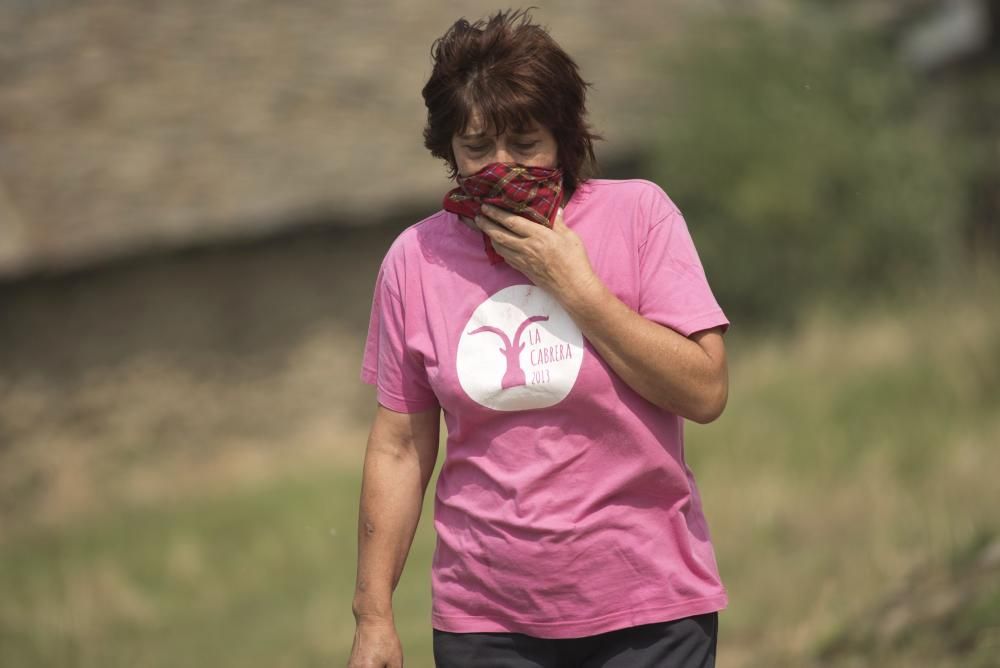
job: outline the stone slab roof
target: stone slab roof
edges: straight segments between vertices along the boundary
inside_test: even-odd
[[[306,220],[338,225],[364,224],[390,216],[395,208],[425,203],[430,212],[447,186],[444,167],[422,148],[423,105],[419,92],[430,70],[430,45],[457,17],[480,18],[485,10],[477,3],[417,3],[394,0],[347,2],[236,0],[173,0],[165,4],[116,1],[17,0],[0,4],[0,278],[97,263],[120,255],[264,233]],[[586,78],[596,84],[591,93],[592,122],[608,139],[599,150],[604,158],[642,141],[640,120],[649,110],[650,91],[662,82],[651,54],[679,29],[678,3],[631,0],[624,2],[545,2],[534,14],[578,61]]]

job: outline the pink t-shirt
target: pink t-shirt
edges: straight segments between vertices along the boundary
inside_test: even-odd
[[[436,489],[434,521],[438,539],[432,567],[432,627],[449,632],[514,632],[548,638],[578,637],[720,610],[727,605],[694,477],[684,460],[682,419],[646,401],[613,373],[554,298],[507,264],[490,265],[480,235],[443,210],[404,230],[389,249],[377,278],[361,378],[377,387],[378,402],[401,413],[443,408],[448,433],[446,454]],[[582,238],[594,270],[617,297],[644,317],[687,335],[729,323],[714,299],[682,215],[660,188],[645,180],[589,180],[580,186],[564,209],[564,222]]]

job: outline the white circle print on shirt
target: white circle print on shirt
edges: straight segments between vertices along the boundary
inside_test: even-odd
[[[490,296],[476,308],[462,332],[457,349],[456,369],[461,386],[467,395],[481,405],[498,411],[513,411],[549,407],[563,400],[574,386],[582,364],[584,351],[582,334],[569,315],[550,294],[535,285],[521,284],[507,287]]]

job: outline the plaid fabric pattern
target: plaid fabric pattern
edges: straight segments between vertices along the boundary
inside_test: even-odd
[[[448,192],[444,197],[443,206],[445,210],[473,219],[484,202],[490,204],[551,228],[562,200],[562,170],[497,163],[491,163],[473,175],[457,178],[458,187]],[[484,243],[487,256],[492,264],[503,262],[503,258],[495,251],[489,238],[484,234]]]

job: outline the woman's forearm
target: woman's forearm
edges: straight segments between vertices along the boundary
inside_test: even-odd
[[[728,378],[724,351],[719,333],[711,331],[704,341],[696,341],[639,315],[614,295],[595,275],[592,282],[563,291],[557,296],[588,340],[622,380],[643,397],[655,405],[697,422],[710,422],[720,415],[726,404],[728,392]]]
[[[387,436],[377,423],[369,440],[364,466],[358,526],[358,567],[353,609],[356,618],[359,622],[365,619],[392,620],[392,594],[400,578],[419,520],[424,494],[433,469],[437,451],[436,420],[434,433],[422,438],[422,447],[399,441],[398,437]]]

